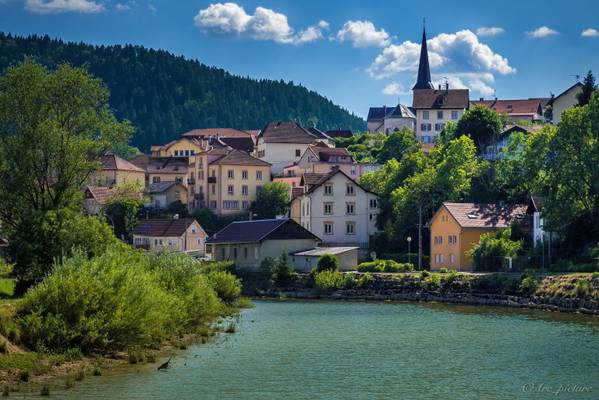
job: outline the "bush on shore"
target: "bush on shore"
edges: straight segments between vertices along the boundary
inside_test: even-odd
[[[119,351],[136,346],[154,346],[172,335],[192,331],[204,325],[225,312],[225,306],[219,294],[232,302],[237,295],[238,281],[221,276],[210,278],[203,265],[186,255],[178,254],[146,255],[137,251],[118,247],[109,249],[104,254],[91,258],[79,251],[74,252],[73,256],[55,265],[52,274],[26,293],[16,319],[22,342],[31,349],[49,349],[56,352],[63,352],[71,348],[79,348],[85,354]]]
[[[413,264],[409,263],[399,263],[393,260],[376,259],[378,260],[368,262],[364,262],[358,265],[357,270],[360,272],[385,272],[389,273],[404,272],[410,272],[414,270]]]

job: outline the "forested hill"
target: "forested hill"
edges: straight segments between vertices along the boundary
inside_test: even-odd
[[[162,50],[155,50],[133,45],[119,46],[94,46],[82,43],[70,43],[39,36],[20,37],[0,32],[0,71],[29,57],[51,68],[63,62],[76,66],[86,66],[93,75],[102,79],[111,92],[110,104],[115,109],[116,117],[130,119],[137,130],[131,143],[146,152],[152,144],[163,144],[192,128],[231,127],[243,129],[260,129],[270,120],[295,120],[306,125],[315,123],[322,130],[335,128],[361,130],[365,129],[365,122],[317,93],[292,82],[253,79],[235,76],[219,68],[209,67],[196,60],[189,60]]]

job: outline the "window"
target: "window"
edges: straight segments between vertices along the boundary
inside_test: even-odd
[[[234,179],[234,170],[228,170],[228,179]]]
[[[355,222],[351,221],[347,221],[346,224],[346,235],[355,235]]]
[[[237,252],[238,254],[237,249],[235,246],[233,249],[233,258],[236,259],[237,259]]]
[[[225,248],[223,248],[225,247],[221,248],[221,259],[225,259]]]
[[[457,120],[458,118],[458,111],[451,111],[451,119],[453,120]]]
[[[249,205],[250,205],[248,201],[242,201],[242,208],[243,210],[247,210],[249,209]]]
[[[331,184],[326,184],[324,187],[324,195],[328,195],[329,196],[333,195],[333,185]]]
[[[355,203],[353,202],[347,202],[346,205],[346,214],[350,215],[354,215],[355,213]]]
[[[346,196],[354,196],[355,194],[355,188],[353,184],[347,184],[346,187]]]
[[[199,169],[203,169],[203,160],[200,156],[200,158],[198,158],[198,167]]]
[[[262,171],[256,171],[256,180],[262,180]]]
[[[255,260],[258,260],[259,258],[259,251],[258,247],[255,247],[254,250],[254,256]]]
[[[295,155],[296,157],[300,157],[301,155],[301,151],[300,149],[296,149],[295,151]]]
[[[324,234],[327,235],[332,235],[333,233],[333,222],[324,222]]]
[[[223,209],[239,209],[239,201],[223,201]]]
[[[333,213],[333,203],[331,202],[325,202],[323,205],[323,214],[328,215],[332,215]]]
[[[185,150],[185,156],[189,156],[189,150]]]
[[[178,150],[174,150],[174,156],[177,157],[179,156],[179,151]]]
[[[444,114],[442,110],[438,110],[440,111],[437,111],[437,119],[442,119],[444,118]]]
[[[202,181],[204,180],[204,171],[199,171],[198,174],[198,179]]]
[[[195,150],[190,150],[190,155],[193,155],[191,156],[195,155]]]
[[[421,126],[421,131],[425,132],[426,131],[430,131],[432,130],[432,126],[431,123],[422,123]]]
[[[215,195],[216,190],[216,186],[214,184],[212,185],[211,186],[211,194],[214,195]]]
[[[443,254],[436,254],[435,257],[435,261],[438,265],[439,264],[443,263]]]
[[[154,183],[158,183],[160,182],[160,178],[159,176],[155,176],[155,178],[154,176],[152,180],[153,182]]]
[[[357,173],[356,166],[352,166],[351,169],[351,175],[356,175]]]
[[[247,259],[248,257],[248,251],[247,247],[244,247],[244,259]]]
[[[256,193],[259,193],[262,189],[262,185],[257,185],[256,188]]]
[[[437,245],[441,245],[443,243],[442,236],[435,236],[434,239],[434,244]]]
[[[445,124],[443,123],[436,123],[435,126],[435,131],[442,131],[444,127]]]
[[[457,244],[457,236],[455,235],[449,235],[448,238],[448,243],[451,244]]]
[[[449,259],[450,264],[454,264],[455,262],[455,256],[452,252],[452,254],[450,254]]]
[[[376,208],[378,207],[378,203],[377,199],[370,199],[370,208]]]
[[[248,187],[247,185],[243,185],[242,188],[242,195],[247,196],[249,192]]]
[[[197,231],[195,226],[192,226],[191,228],[191,232],[192,234],[196,234]]]
[[[421,137],[421,142],[424,143],[431,143],[431,136],[426,135]]]
[[[232,185],[228,185],[228,187],[227,191],[229,195],[234,195],[234,186]]]
[[[429,111],[423,111],[423,118],[424,120],[428,120],[429,118]]]
[[[217,202],[215,201],[210,201],[210,208],[212,209],[216,209],[217,207]]]
[[[248,178],[248,171],[246,170],[242,170],[242,178],[243,180],[247,180]]]

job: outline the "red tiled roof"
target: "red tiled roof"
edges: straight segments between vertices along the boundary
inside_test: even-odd
[[[306,144],[311,144],[315,142],[317,138],[317,136],[309,132],[305,129],[295,122],[269,122],[259,135],[259,139],[263,139],[265,143],[283,143]]]
[[[413,108],[420,109],[466,109],[469,105],[469,89],[451,89],[447,90],[423,89],[414,90],[413,99]]]
[[[132,163],[117,156],[113,154],[107,154],[101,157],[102,169],[107,170],[119,170],[139,172],[143,172],[145,171]]]
[[[494,100],[471,101],[471,105],[478,105],[488,107],[497,112],[517,116],[525,116],[538,114],[542,114],[541,99],[524,99],[506,100],[496,99]]]
[[[266,166],[270,167],[272,165],[267,162],[254,157],[245,152],[239,150],[233,149],[223,156],[209,163],[212,165],[237,165],[260,166]]]
[[[252,135],[248,132],[232,128],[205,128],[203,129],[193,129],[181,135],[184,137],[211,137],[215,136],[226,137],[247,137]]]
[[[100,206],[105,204],[117,194],[116,190],[112,188],[105,187],[99,186],[90,186],[92,185],[86,187],[86,196],[88,199],[90,195]]]
[[[316,155],[320,161],[328,162],[331,156],[344,156],[348,158],[348,162],[352,162],[353,158],[346,148],[331,148],[325,145],[325,146],[314,145],[309,147]]]
[[[491,229],[498,228],[507,228],[514,221],[523,217],[526,213],[527,205],[523,204],[516,204],[502,205],[491,203],[457,203],[445,202],[442,207],[446,208],[460,226],[464,228],[487,228]]]

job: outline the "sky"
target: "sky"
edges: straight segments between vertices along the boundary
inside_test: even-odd
[[[107,45],[129,43],[164,50],[222,68],[236,75],[292,81],[316,91],[364,119],[370,106],[404,104],[411,105],[411,87],[415,84],[423,22],[427,31],[430,63],[434,84],[448,82],[452,88],[470,88],[472,99],[545,97],[560,93],[576,81],[576,75],[584,76],[589,69],[599,72],[599,1],[505,0],[499,2],[430,0],[425,2],[390,0],[367,1],[315,0],[278,1],[268,0],[238,0],[231,2],[170,0],[0,0],[0,31],[19,35],[44,34],[65,40]]]

